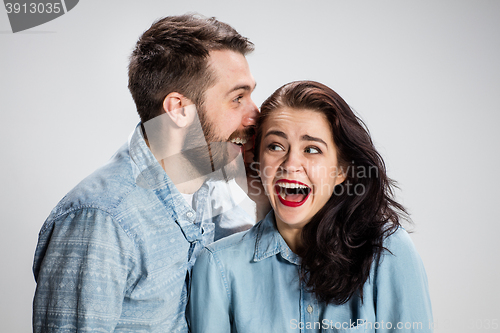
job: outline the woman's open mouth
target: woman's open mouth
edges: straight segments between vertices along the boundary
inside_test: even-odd
[[[311,192],[311,188],[308,186],[298,181],[282,179],[276,182],[275,186],[275,190],[281,203],[286,206],[293,207],[297,207],[302,205],[307,199]]]

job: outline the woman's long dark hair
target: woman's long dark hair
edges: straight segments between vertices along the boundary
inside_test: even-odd
[[[319,301],[340,304],[345,303],[356,293],[363,298],[363,286],[369,276],[372,263],[379,260],[383,247],[383,239],[395,231],[400,224],[400,217],[409,218],[405,208],[394,200],[393,188],[395,184],[386,174],[385,162],[375,148],[365,125],[353,112],[347,104],[335,91],[320,83],[311,81],[297,81],[285,85],[278,89],[262,104],[255,144],[256,149],[255,156],[259,157],[259,148],[262,136],[262,125],[273,111],[283,107],[313,110],[324,114],[331,126],[334,142],[337,148],[339,165],[346,176],[345,180],[335,187],[333,194],[325,205],[302,230],[302,244],[298,254],[302,257],[300,278]]]

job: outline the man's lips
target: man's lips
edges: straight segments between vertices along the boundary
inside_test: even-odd
[[[281,203],[286,206],[291,207],[298,207],[304,204],[307,200],[311,192],[311,188],[307,185],[301,182],[295,180],[281,179],[276,182],[274,188],[276,192]]]

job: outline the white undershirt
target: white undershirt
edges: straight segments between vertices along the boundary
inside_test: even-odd
[[[193,199],[194,193],[190,194],[181,193],[182,197],[183,196],[185,200],[192,209],[193,207]]]

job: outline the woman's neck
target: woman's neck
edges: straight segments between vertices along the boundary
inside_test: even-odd
[[[276,225],[279,232],[289,247],[294,253],[298,254],[298,250],[300,249],[302,244],[301,235],[303,226],[290,226],[279,220],[279,219],[275,214]]]

